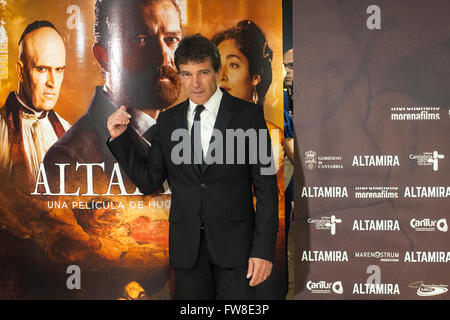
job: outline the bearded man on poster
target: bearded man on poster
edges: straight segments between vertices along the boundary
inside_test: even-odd
[[[91,181],[95,188],[93,193],[104,194],[113,174],[116,161],[104,143],[110,135],[106,126],[107,118],[122,105],[126,105],[134,120],[130,125],[133,137],[130,142],[141,153],[145,153],[149,144],[140,136],[154,125],[161,110],[175,103],[181,91],[181,85],[174,63],[174,52],[182,38],[181,13],[174,0],[97,0],[95,4],[94,44],[93,53],[100,67],[105,80],[104,85],[96,88],[94,96],[87,111],[46,154],[44,161],[45,169],[52,193],[60,191],[60,167],[55,164],[70,164],[65,167],[66,194],[78,189],[80,195],[88,193],[87,168],[77,168],[77,163],[105,166],[103,168],[93,167]],[[98,254],[101,258],[95,267],[100,271],[89,284],[90,288],[84,292],[88,298],[114,298],[114,288],[124,285],[129,281],[139,281],[153,298],[166,295],[170,290],[167,280],[170,272],[167,262],[167,213],[165,209],[153,208],[149,206],[147,210],[133,210],[129,208],[114,210],[74,210],[67,216],[74,222],[76,239],[69,233],[61,249],[50,252],[63,258],[74,256],[90,264]],[[128,194],[150,203],[169,196],[155,194],[162,192],[162,187],[151,196],[144,198],[135,193],[136,186],[122,173],[124,185]],[[110,198],[93,198],[94,200],[123,202],[130,206],[129,197],[115,196]],[[121,267],[116,280],[111,282],[109,264]],[[78,238],[89,239],[88,243],[78,244]],[[80,200],[91,199],[86,196]],[[85,276],[88,271],[83,269]]]
[[[95,93],[88,110],[72,127],[47,153],[44,162],[48,178],[52,183],[52,188],[58,190],[60,170],[54,163],[70,163],[66,175],[66,181],[70,181],[83,192],[86,182],[86,173],[76,171],[76,163],[104,163],[105,174],[95,176],[96,185],[108,185],[115,161],[104,143],[109,135],[106,125],[107,118],[122,105],[126,105],[128,112],[134,116],[131,125],[133,129],[133,143],[140,152],[145,152],[148,144],[140,137],[155,123],[160,111],[174,103],[179,96],[181,86],[174,65],[174,52],[182,37],[181,14],[175,0],[97,0],[95,6],[95,43],[93,47],[93,53],[101,69],[105,79],[105,84],[96,88]],[[127,190],[130,194],[135,190]]]

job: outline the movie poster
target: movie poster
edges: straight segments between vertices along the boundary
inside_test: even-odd
[[[295,235],[295,299],[449,299],[448,287],[450,283],[449,267],[450,259],[449,243],[450,151],[449,147],[450,5],[448,1],[399,0],[393,1],[344,1],[325,0],[321,1],[295,1],[293,11],[295,70],[294,98],[296,139],[295,200]]]
[[[285,295],[285,276],[283,108],[283,85],[281,1],[234,0],[230,1],[182,0],[141,1],[142,5],[132,5],[133,1],[96,0],[0,0],[0,100],[3,107],[0,112],[0,299],[173,299],[175,290],[174,275],[168,264],[168,218],[172,192],[167,182],[155,194],[144,196],[120,169],[106,145],[109,135],[105,124],[109,115],[123,103],[132,108],[137,149],[143,152],[149,147],[142,136],[155,122],[159,114],[185,100],[187,96],[181,87],[173,62],[173,53],[183,36],[199,33],[215,41],[220,50],[227,50],[219,34],[238,25],[243,31],[245,41],[254,41],[249,47],[257,48],[255,58],[249,55],[248,60],[261,59],[265,65],[260,77],[263,88],[257,92],[241,92],[242,87],[225,74],[221,76],[221,87],[237,97],[253,101],[263,107],[273,146],[279,189],[279,228],[276,260],[271,278],[258,288],[258,297],[280,299]],[[138,31],[149,27],[157,19],[163,21],[163,36],[150,38]],[[35,21],[50,22],[44,32],[29,33],[31,37],[20,39],[25,28]],[[40,105],[40,112],[34,112],[30,105]],[[249,73],[248,67],[244,66],[242,71]]]

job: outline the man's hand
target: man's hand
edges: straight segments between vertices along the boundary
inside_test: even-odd
[[[130,122],[131,116],[130,114],[126,112],[126,110],[125,106],[121,106],[118,110],[113,113],[108,119],[107,123],[107,127],[110,134],[112,140],[116,138],[122,134],[127,128],[127,127]]]
[[[249,285],[253,287],[258,285],[264,281],[270,276],[272,269],[273,265],[270,261],[258,258],[249,258],[249,262],[247,275],[247,279],[251,277],[251,279]]]

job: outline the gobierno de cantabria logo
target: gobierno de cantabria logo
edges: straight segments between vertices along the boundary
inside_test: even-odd
[[[336,155],[318,155],[314,150],[310,150],[305,152],[305,156],[304,161],[305,166],[308,170],[321,169],[343,169],[343,164],[341,163],[343,159],[342,156]]]

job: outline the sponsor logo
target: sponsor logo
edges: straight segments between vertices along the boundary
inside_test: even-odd
[[[318,187],[314,186],[316,187],[303,187],[302,190],[301,197],[314,198],[339,198],[348,197],[348,192],[346,187]]]
[[[421,155],[416,155],[410,154],[409,159],[413,160],[417,160],[417,164],[420,166],[431,166],[433,167],[433,171],[438,171],[439,167],[439,160],[441,160],[445,158],[445,156],[437,151],[432,151],[434,152],[425,152]]]
[[[427,186],[429,187],[419,186],[414,187],[410,186],[406,186],[404,192],[404,197],[407,198],[446,198],[450,197],[450,187],[448,186]]]
[[[341,281],[330,282],[322,281],[315,282],[311,281],[308,281],[306,285],[307,291],[308,289],[311,293],[318,294],[333,294],[331,293],[340,294],[338,295],[343,294],[343,286]]]
[[[391,107],[391,120],[398,121],[413,121],[440,120],[440,107],[428,107],[408,106],[403,107]]]
[[[367,279],[366,283],[354,283],[353,287],[352,294],[365,295],[399,295],[400,293],[398,284],[385,283],[381,283],[381,268],[377,265],[369,265],[366,270],[366,273],[370,275]]]
[[[317,165],[316,156],[316,152],[315,152],[311,150],[305,153],[305,165],[307,169],[311,170],[315,169]]]
[[[398,198],[398,187],[387,187],[379,186],[381,187],[373,186],[362,186],[360,187],[355,187],[355,198],[360,199],[394,199]]]
[[[302,253],[301,261],[316,262],[348,262],[348,255],[346,251],[332,251],[312,250],[314,251],[308,250],[304,250]]]
[[[419,220],[415,218],[414,218],[410,220],[410,227],[416,231],[435,231],[446,232],[448,231],[448,227],[447,220],[443,218],[439,220],[434,220],[426,218],[424,219]]]
[[[400,254],[399,252],[391,252],[377,251],[375,252],[355,252],[354,257],[356,258],[375,259],[380,261],[381,262],[399,262]]]
[[[339,162],[343,161],[341,156],[318,156],[316,152],[311,150],[310,150],[306,152],[305,153],[305,166],[308,170],[321,169],[343,169],[343,165]]]
[[[363,167],[368,166],[374,166],[387,167],[400,166],[399,159],[397,155],[355,155],[353,158],[352,166],[359,166]]]
[[[342,219],[338,219],[333,215],[330,217],[322,217],[319,219],[314,219],[310,218],[308,219],[308,223],[313,224],[315,224],[315,228],[318,230],[330,230],[331,235],[335,235],[336,233],[336,224],[342,223]]]
[[[367,295],[400,295],[400,290],[398,284],[382,283],[355,283],[353,286],[352,294]]]
[[[405,254],[404,258],[404,262],[417,263],[446,263],[450,262],[450,252],[438,251],[432,251],[434,252],[428,251],[427,252],[421,251],[410,251],[412,252],[406,251]]]
[[[448,285],[441,285],[443,284],[438,285],[430,284],[432,285],[427,285],[422,282],[423,281],[418,281],[410,284],[409,285],[410,288],[417,288],[417,295],[420,296],[425,297],[434,296],[446,293],[448,290]]]
[[[398,220],[354,220],[352,230],[361,231],[399,231],[400,229]]]

